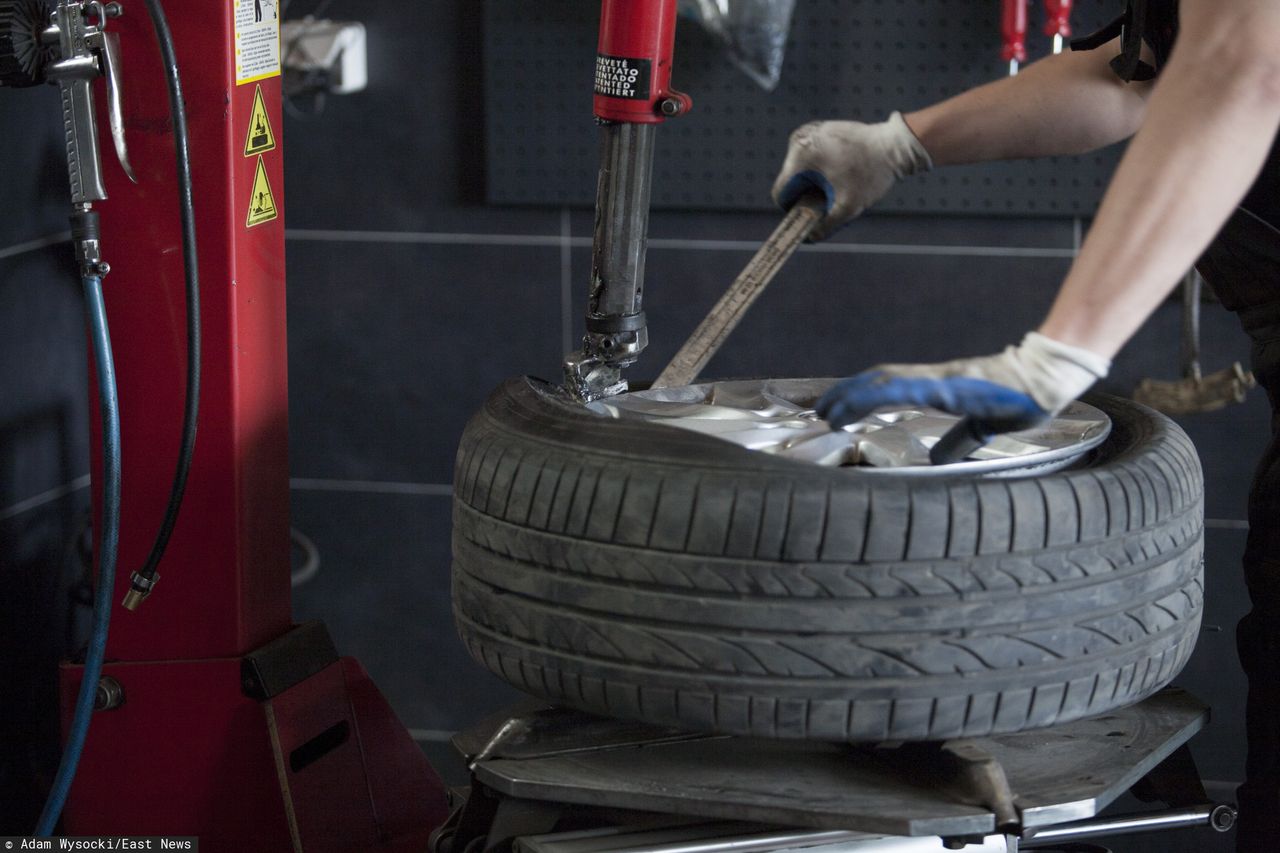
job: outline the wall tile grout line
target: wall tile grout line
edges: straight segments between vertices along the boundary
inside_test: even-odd
[[[801,245],[799,252],[850,254],[874,254],[1017,258],[1060,258],[1069,259],[1074,257],[1074,250],[1066,248],[968,246],[896,244],[839,244],[822,243]],[[682,241],[670,240],[665,248],[686,248],[679,245]],[[760,247],[758,243],[745,242],[740,248],[751,247],[752,252]]]
[[[571,230],[571,215],[569,207],[562,207],[560,213],[560,249],[562,353],[567,355],[574,350],[573,341],[572,290],[573,279],[572,270],[572,256],[573,240]]]
[[[530,246],[565,249],[591,246],[591,238],[560,235],[520,235],[443,232],[350,231],[341,230],[291,229],[286,231],[287,240],[306,242],[345,242],[423,245]],[[801,246],[799,252],[847,254],[917,255],[1008,258],[1053,258],[1072,259],[1076,253],[1076,248],[1019,247],[856,243],[823,243]],[[760,246],[759,241],[737,240],[705,240],[666,238],[652,238],[647,242],[650,249],[756,252]]]
[[[559,235],[511,234],[489,234],[458,232],[424,232],[300,229],[286,229],[285,235],[287,240],[305,242],[355,242],[401,244],[447,245],[479,245],[559,247],[564,239]]]
[[[386,494],[444,496],[451,496],[453,487],[449,484],[334,479],[312,478],[290,478],[290,489],[298,491],[318,491],[351,492]]]
[[[408,728],[407,730],[413,740],[417,742],[449,742],[456,733],[452,731],[434,729],[412,728]]]
[[[86,488],[90,485],[90,476],[86,474],[69,482],[46,491],[14,504],[4,509],[0,509],[0,521],[7,520],[44,505],[60,499],[79,490]]]
[[[7,259],[48,247],[57,245],[69,241],[71,236],[69,231],[64,231],[14,245],[0,250],[0,260]]]

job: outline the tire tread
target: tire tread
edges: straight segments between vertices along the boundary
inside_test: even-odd
[[[1018,480],[917,480],[859,477],[754,455],[700,436],[590,416],[562,404],[524,379],[501,387],[467,428],[459,445],[455,490],[454,597],[463,643],[480,664],[533,694],[598,712],[699,729],[777,737],[848,740],[938,738],[989,734],[1066,721],[1138,700],[1174,678],[1191,653],[1203,608],[1203,514],[1200,463],[1186,435],[1172,423],[1126,401],[1110,401],[1114,433],[1090,467]]]

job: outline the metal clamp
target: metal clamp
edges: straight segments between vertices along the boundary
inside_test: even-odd
[[[133,611],[150,595],[159,579],[160,575],[156,573],[150,577],[145,576],[136,571],[131,574],[130,583],[130,588],[121,604],[127,609]]]

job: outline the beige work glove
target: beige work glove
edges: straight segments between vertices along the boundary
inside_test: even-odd
[[[817,191],[826,195],[827,215],[814,229],[809,239],[816,242],[825,238],[884,196],[899,178],[932,169],[932,159],[898,112],[894,112],[886,121],[876,124],[847,121],[821,121],[804,124],[791,134],[787,155],[773,186],[772,195],[775,203],[787,210],[804,194]]]
[[[896,405],[930,406],[988,423],[990,433],[1026,428],[1058,412],[1109,372],[1111,361],[1085,349],[1060,342],[1032,331],[1018,344],[991,356],[959,359],[935,364],[883,364],[834,385],[817,404],[816,411],[837,429],[857,421],[881,406]]]

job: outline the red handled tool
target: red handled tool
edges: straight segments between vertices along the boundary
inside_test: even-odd
[[[1017,74],[1021,63],[1026,62],[1027,0],[1002,0],[1002,33],[1003,41],[1002,60],[1008,63],[1010,77]]]
[[[1046,20],[1044,31],[1053,41],[1053,54],[1062,53],[1066,41],[1072,34],[1070,18],[1073,0],[1044,0],[1044,5]]]

